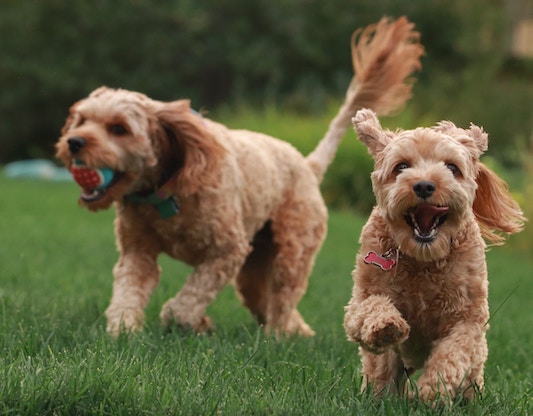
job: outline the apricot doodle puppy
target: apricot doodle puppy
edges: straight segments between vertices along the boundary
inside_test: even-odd
[[[409,75],[420,66],[419,58],[423,51],[418,34],[404,17],[394,21],[383,19],[377,24],[355,32],[352,41],[352,51],[355,74],[342,106],[315,150],[306,158],[287,143],[260,133],[230,129],[192,111],[188,100],[161,102],[136,92],[102,87],[72,106],[57,146],[57,155],[71,171],[83,191],[78,202],[92,211],[106,209],[113,203],[116,211],[115,232],[120,257],[114,268],[114,282],[111,303],[106,311],[108,333],[141,329],[145,319],[144,310],[159,279],[158,255],[163,252],[194,267],[179,293],[164,304],[160,316],[164,325],[175,324],[202,332],[213,325],[204,312],[223,287],[232,282],[245,305],[269,333],[278,336],[296,334],[311,336],[314,332],[297,311],[297,305],[304,294],[315,257],[326,235],[327,211],[319,189],[321,179],[333,158],[339,143],[357,109],[369,106],[382,114],[401,107],[410,95]]]
[[[361,247],[353,274],[354,286],[351,300],[346,308],[344,326],[349,339],[359,343],[364,378],[363,389],[370,388],[377,393],[387,390],[402,393],[410,387],[405,378],[418,368],[423,370],[416,386],[412,385],[411,394],[425,401],[451,400],[456,396],[470,398],[484,387],[484,364],[487,358],[486,332],[489,318],[487,273],[484,238],[495,244],[503,244],[504,237],[497,232],[514,233],[522,229],[525,220],[519,207],[511,197],[504,182],[478,160],[488,145],[488,137],[482,128],[472,125],[466,131],[447,121],[440,122],[436,127],[394,132],[383,130],[374,112],[365,108],[352,119],[359,138],[367,147],[375,162],[375,169],[371,176],[377,203],[360,236]]]

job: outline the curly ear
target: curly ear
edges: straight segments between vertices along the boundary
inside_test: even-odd
[[[89,97],[97,97],[109,91],[114,91],[114,89],[113,88],[109,88],[105,86],[102,86],[97,88],[90,93]]]
[[[178,177],[179,194],[188,195],[198,192],[201,187],[211,184],[219,180],[219,170],[221,161],[225,154],[226,150],[210,131],[200,116],[191,110],[189,100],[179,100],[162,104],[156,111],[155,115],[159,123],[166,131],[171,132],[170,140],[177,140],[179,148],[183,149],[183,165]]]
[[[487,133],[483,129],[483,128],[471,123],[469,130],[467,130],[468,135],[473,139],[475,143],[481,154],[485,152],[488,148],[488,137]]]
[[[438,132],[446,134],[455,138],[458,142],[467,147],[474,160],[478,160],[488,147],[488,135],[483,129],[483,128],[471,123],[469,129],[467,130],[456,126],[453,122],[444,120],[446,121],[440,121],[433,129]]]
[[[479,172],[476,180],[478,187],[473,206],[474,213],[479,224],[483,237],[491,243],[497,245],[501,245],[505,240],[505,236],[497,233],[497,231],[507,234],[512,234],[522,230],[526,220],[518,204],[512,197],[504,180],[499,177],[483,163],[479,162]]]
[[[482,127],[477,126],[471,123],[469,129],[465,130],[457,128],[461,133],[456,136],[457,140],[462,144],[468,148],[474,160],[478,160],[481,156],[488,148],[488,136]]]
[[[352,123],[359,139],[363,142],[374,159],[379,155],[391,140],[390,135],[382,129],[382,128],[376,114],[371,109],[363,109],[358,111],[352,119]]]

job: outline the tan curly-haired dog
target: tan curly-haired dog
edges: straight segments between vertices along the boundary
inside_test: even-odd
[[[384,19],[377,24],[355,32],[352,41],[354,76],[344,103],[318,146],[308,157],[304,157],[289,144],[266,135],[245,130],[234,130],[202,117],[191,110],[188,100],[165,102],[153,100],[139,93],[102,87],[73,105],[57,145],[57,155],[71,171],[83,190],[79,203],[93,211],[107,208],[114,202],[116,210],[115,231],[120,258],[114,269],[114,283],[111,303],[106,311],[108,332],[113,333],[141,328],[144,320],[144,309],[159,279],[158,254],[164,253],[195,267],[181,291],[164,305],[160,315],[165,326],[174,323],[200,331],[210,327],[212,322],[205,315],[206,309],[224,286],[233,281],[244,304],[267,330],[277,335],[288,334],[314,335],[297,310],[297,304],[305,292],[315,257],[326,235],[327,211],[319,189],[320,180],[334,156],[337,146],[357,109],[368,106],[382,113],[398,108],[408,99],[411,88],[406,78],[420,66],[419,58],[423,51],[412,24],[402,17],[395,22]]]
[[[488,146],[488,135],[475,124],[464,130],[447,121],[440,122],[436,127],[394,132],[383,130],[374,112],[365,108],[352,119],[359,138],[368,148],[375,162],[375,169],[371,176],[377,203],[360,236],[361,247],[353,274],[354,284],[352,297],[346,309],[344,325],[349,339],[359,343],[364,377],[363,390],[369,386],[377,393],[387,389],[403,394],[405,377],[417,369],[424,369],[418,381],[418,393],[421,399],[429,401],[439,397],[448,400],[457,395],[469,397],[484,384],[483,374],[487,353],[486,333],[489,316],[487,271],[484,238],[499,245],[505,239],[496,232],[515,233],[522,228],[524,220],[521,210],[509,194],[506,184],[478,159]]]

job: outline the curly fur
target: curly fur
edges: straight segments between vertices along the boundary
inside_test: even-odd
[[[153,100],[140,93],[103,87],[73,105],[57,145],[57,155],[69,168],[75,158],[89,167],[114,169],[118,180],[96,196],[81,194],[80,203],[92,211],[108,208],[114,202],[116,210],[115,231],[120,258],[114,268],[114,282],[111,303],[106,312],[108,332],[115,334],[141,328],[144,321],[144,309],[159,279],[158,255],[163,252],[194,267],[180,292],[163,306],[160,317],[165,325],[176,324],[202,331],[212,326],[204,311],[224,286],[233,281],[244,304],[267,330],[278,335],[290,334],[313,335],[313,331],[297,311],[297,304],[304,294],[315,257],[326,235],[327,211],[319,189],[319,184],[355,111],[365,105],[387,112],[403,104],[410,97],[410,85],[405,78],[420,66],[419,58],[423,51],[412,24],[402,17],[396,21],[385,19],[365,30],[362,37],[354,38],[352,49],[357,70],[344,102],[316,150],[306,158],[289,144],[261,133],[230,129],[193,112],[187,100],[164,102]],[[146,195],[154,192],[175,176],[172,192],[180,207],[179,213],[163,220],[153,206],[135,202],[130,195]]]
[[[376,164],[371,177],[377,203],[360,236],[361,247],[353,274],[354,286],[351,300],[346,308],[344,324],[349,340],[360,343],[364,378],[363,388],[371,387],[376,394],[386,389],[403,394],[405,376],[418,368],[423,370],[418,382],[418,394],[424,400],[431,401],[437,398],[450,399],[459,394],[469,398],[484,385],[483,371],[488,352],[485,334],[489,317],[487,273],[484,236],[489,242],[502,243],[504,234],[519,232],[525,220],[518,205],[511,197],[504,182],[480,162],[479,158],[488,146],[488,135],[476,125],[464,130],[447,121],[430,128],[391,132],[382,129],[374,112],[365,108],[352,119],[359,138],[368,148]],[[396,266],[389,271],[365,262],[366,252],[385,253],[391,250],[396,253]]]

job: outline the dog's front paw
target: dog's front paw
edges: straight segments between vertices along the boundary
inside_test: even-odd
[[[201,333],[206,332],[214,328],[214,326],[210,318],[206,316],[197,316],[190,311],[185,311],[177,306],[174,299],[170,299],[163,307],[160,316],[163,326],[168,327],[175,325],[188,329],[191,329],[196,332]]]
[[[361,331],[361,338],[359,341],[362,347],[368,351],[376,354],[380,354],[392,347],[402,343],[409,337],[410,328],[407,322],[400,316],[391,316],[386,319],[375,321],[370,321],[366,320]]]
[[[267,323],[264,329],[266,334],[273,335],[279,339],[286,336],[298,336],[311,337],[315,335],[315,333],[311,327],[306,323],[297,310],[293,310],[287,318],[283,321],[275,323]]]
[[[449,386],[441,382],[438,383],[438,385],[434,385],[419,381],[418,391],[413,392],[409,395],[411,399],[417,399],[417,398],[423,402],[428,404],[432,407],[436,407],[440,405],[451,405],[453,401],[454,395],[454,390]]]
[[[214,324],[213,324],[211,319],[207,316],[203,316],[200,320],[192,329],[197,332],[201,333],[210,331],[214,329]]]
[[[136,331],[142,329],[144,321],[144,311],[131,308],[125,309],[115,308],[111,306],[106,311],[107,323],[106,332],[115,337],[116,337],[121,333],[127,333]]]

